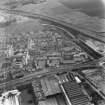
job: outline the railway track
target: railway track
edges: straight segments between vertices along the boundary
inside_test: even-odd
[[[42,71],[33,73],[25,76],[21,78],[12,80],[9,81],[4,83],[0,83],[0,89],[1,89],[0,91],[2,91],[3,88],[7,88],[7,89],[11,87],[18,86],[26,84],[31,83],[34,79],[43,77],[44,76],[50,75],[54,75],[58,73],[67,72],[78,70],[85,68],[85,69],[91,67],[97,67],[95,68],[101,67],[97,64],[101,61],[105,60],[105,57],[100,57],[102,58],[95,59],[89,62],[83,63],[85,64],[81,64],[66,66],[64,68],[64,66],[57,68],[52,68],[46,69]],[[8,13],[13,14],[19,15],[26,16],[30,18],[36,19],[36,18],[44,20],[51,23],[52,24],[58,27],[60,27],[66,30],[72,34],[73,35],[75,35],[71,37],[73,38],[74,40],[78,35],[79,34],[83,34],[81,35],[87,36],[94,39],[99,41],[105,43],[105,37],[99,36],[95,33],[90,32],[92,33],[90,34],[91,33],[87,33],[87,31],[85,31],[77,27],[60,20],[49,17],[42,15],[36,14],[32,14],[27,12],[14,10],[10,10],[0,9],[1,10],[2,10]],[[87,50],[87,46],[85,49]],[[70,38],[71,36],[71,35],[69,36]],[[89,51],[90,50],[86,51],[89,52]],[[98,65],[95,65],[96,64]]]
[[[54,75],[59,73],[60,74],[64,72],[72,72],[78,70],[82,69],[81,70],[88,68],[94,68],[92,67],[97,68],[101,68],[99,66],[95,66],[90,64],[86,65],[85,64],[83,65],[84,64],[80,65],[79,64],[75,66],[67,66],[56,68],[50,68],[37,72],[31,73],[28,75],[24,76],[24,77],[12,80],[9,81],[4,83],[0,83],[0,88],[2,92],[2,89],[7,88],[7,89],[11,87],[24,85],[25,84],[31,83],[34,79],[41,78],[45,76]]]
[[[69,31],[73,32],[74,35],[77,36],[80,34],[84,36],[92,38],[103,43],[105,43],[105,37],[100,35],[95,32],[89,31],[85,29],[83,29],[72,24],[66,22],[58,19],[56,18],[54,18],[47,16],[39,14],[35,14],[34,12],[34,14],[32,13],[19,10],[14,10],[4,9],[0,8],[0,10],[10,14],[12,14],[24,16],[31,18],[36,19],[36,18],[41,19],[54,24],[54,25],[59,26]]]

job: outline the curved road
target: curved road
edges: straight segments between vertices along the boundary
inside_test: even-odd
[[[0,10],[1,10],[7,13],[18,15],[24,16],[35,19],[38,18],[36,19],[40,19],[50,23],[53,25],[54,25],[68,31],[68,32],[72,34],[69,34],[69,37],[76,42],[77,42],[78,36],[80,34],[84,36],[90,37],[97,40],[105,43],[105,42],[104,38],[100,37],[99,36],[99,35],[92,33],[90,36],[88,32],[87,34],[86,31],[84,31],[69,23],[67,23],[63,21],[53,18],[39,14],[34,14],[27,12],[16,10],[1,9]],[[83,50],[89,55],[95,59],[101,58],[102,56],[102,55],[96,52],[91,48],[85,44],[80,40],[79,39],[79,43],[76,43],[81,47],[82,45]]]
[[[36,18],[44,20],[54,24],[55,25],[63,28],[69,31],[71,31],[71,32],[74,36],[78,37],[79,34],[83,35],[85,38],[85,36],[91,38],[92,38],[99,41],[103,43],[105,43],[105,37],[98,34],[98,33],[91,31],[85,30],[74,25],[61,20],[56,18],[54,18],[47,16],[39,14],[34,14],[36,13],[33,14],[29,12],[22,11],[18,10],[14,10],[2,9],[0,7],[0,10],[6,12],[7,13],[19,15],[24,16],[35,19]]]
[[[32,14],[27,12],[14,10],[9,10],[1,9],[1,10],[6,12],[12,14],[20,15],[28,17],[35,19],[37,18],[39,19],[46,20],[44,21],[49,22],[54,25],[58,27],[60,27],[64,29],[65,30],[66,30],[72,34],[73,35],[68,34],[71,35],[68,37],[72,38],[72,40],[76,42],[81,48],[82,45],[82,49],[85,51],[96,60],[91,62],[90,62],[80,65],[77,66],[76,64],[76,67],[78,68],[75,68],[75,66],[71,66],[63,68],[63,71],[62,68],[60,68],[57,70],[52,70],[42,71],[42,73],[35,73],[31,74],[19,79],[8,81],[10,82],[5,83],[1,83],[0,86],[1,91],[0,89],[1,92],[4,86],[5,88],[5,86],[8,87],[19,85],[25,83],[30,83],[31,80],[32,82],[32,80],[41,76],[43,76],[51,74],[56,74],[58,72],[62,72],[66,70],[67,72],[72,71],[70,70],[76,69],[81,67],[91,67],[91,63],[94,62],[92,63],[99,62],[101,57],[103,59],[101,54],[97,53],[88,46],[86,44],[85,45],[83,41],[79,40],[77,40],[78,36],[78,34],[83,34],[81,35],[85,36],[95,39],[104,43],[105,43],[105,38],[103,38],[100,36],[99,36],[95,33],[91,33],[91,34],[86,32],[86,31],[83,30],[78,28],[75,26],[71,24],[69,24],[63,21],[49,17],[42,15],[36,14]],[[68,70],[69,68],[69,71]]]

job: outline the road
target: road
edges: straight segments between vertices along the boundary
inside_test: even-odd
[[[87,37],[92,38],[98,41],[105,43],[105,37],[101,35],[100,35],[93,31],[89,31],[78,27],[72,24],[66,22],[57,18],[54,18],[47,16],[39,14],[34,14],[27,12],[26,12],[19,10],[12,10],[4,9],[0,9],[1,11],[5,11],[7,13],[19,15],[24,16],[31,18],[36,19],[36,18],[44,20],[53,24],[54,25],[59,26],[57,27],[62,27],[62,28],[67,30],[71,32],[75,37],[76,35],[76,37],[80,34]]]
[[[81,30],[81,29],[69,23],[69,24],[65,22],[58,19],[53,18],[46,16],[38,14],[34,14],[27,12],[16,10],[1,9],[1,10],[11,14],[20,15],[35,19],[37,19],[35,18],[41,19],[52,24],[53,25],[54,25],[68,31],[68,32],[72,34],[68,34],[70,35],[68,36],[74,40],[76,39],[77,41],[78,35],[82,34],[81,35],[89,37],[99,41],[105,43],[104,35],[103,37],[98,35],[94,33],[91,33],[91,36],[90,34],[85,32],[85,30]],[[99,54],[92,49],[87,46],[86,45],[85,43],[85,46],[81,40],[78,45],[80,45],[80,48],[82,44],[83,46],[81,47],[85,48],[82,50],[86,50],[87,54],[88,52],[90,56],[93,56],[93,58],[97,58],[95,59],[102,57],[101,54]],[[86,48],[83,47],[86,47],[89,49],[87,51]],[[91,50],[93,51],[90,51]],[[95,54],[92,54],[93,53]]]
[[[14,10],[8,10],[0,9],[8,13],[19,15],[26,16],[34,19],[38,18],[39,19],[46,20],[44,21],[49,22],[54,25],[58,27],[60,27],[69,32],[73,35],[75,36],[73,38],[71,35],[69,36],[71,39],[71,36],[74,41],[78,35],[79,34],[83,34],[81,35],[87,36],[89,37],[105,43],[105,41],[100,35],[100,37],[96,34],[94,33],[93,35],[92,33],[90,34],[83,30],[71,24],[66,23],[63,21],[49,17],[37,14],[33,14],[26,12]],[[94,65],[90,65],[93,63],[93,64],[99,62],[100,60],[99,58],[95,60],[84,64],[81,64],[69,66],[58,68],[54,69],[56,68],[52,68],[41,72],[36,72],[32,74],[30,74],[22,78],[14,80],[8,81],[10,82],[2,83],[0,85],[0,89],[2,89],[6,87],[19,86],[25,83],[30,83],[33,79],[38,78],[40,78],[42,76],[53,75],[59,73],[65,72],[69,72],[73,70],[74,69],[80,69],[80,67],[85,67],[85,68],[87,67],[88,68]],[[88,48],[85,46],[81,46],[83,47],[87,50]],[[89,49],[87,53],[90,52]]]
[[[88,68],[86,69],[93,68],[99,68],[101,67],[90,64],[93,62],[89,63],[91,62],[84,64],[79,64],[74,66],[70,65],[64,66],[57,68],[51,67],[53,68],[48,68],[38,72],[30,73],[30,74],[18,79],[7,81],[9,82],[1,83],[0,86],[0,91],[2,91],[2,89],[7,88],[7,89],[11,87],[24,85],[25,84],[31,83],[32,81],[33,80],[37,78],[40,78],[44,76],[54,75],[58,73],[68,72],[77,71],[75,70],[80,70],[81,69],[82,70]]]

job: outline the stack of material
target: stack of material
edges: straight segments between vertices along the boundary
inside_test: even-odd
[[[35,80],[37,81],[32,81],[32,85],[35,96],[36,97],[38,101],[45,99],[45,98],[41,85],[40,81]]]
[[[61,83],[64,83],[69,81],[68,77],[64,74],[59,76]]]
[[[46,78],[41,79],[41,81],[42,89],[46,97],[47,96],[54,95],[61,92],[60,88],[59,87],[58,81],[54,78],[44,77]]]
[[[72,73],[68,73],[67,77],[70,82],[76,82],[74,75]]]
[[[62,84],[63,87],[72,105],[87,105],[89,101],[86,95],[83,94],[85,93],[83,93],[81,88],[77,83],[73,82],[66,82]]]

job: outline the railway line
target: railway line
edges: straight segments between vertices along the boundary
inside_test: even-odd
[[[92,60],[84,63],[73,65],[67,65],[63,66],[65,65],[56,68],[52,67],[46,68],[38,72],[34,72],[24,76],[23,77],[11,80],[7,81],[9,82],[0,83],[0,92],[2,92],[4,88],[8,89],[8,90],[15,87],[21,86],[23,85],[32,83],[33,80],[47,76],[52,75],[60,74],[64,72],[75,72],[80,71],[84,69],[94,68],[98,69],[102,68],[99,64],[99,62],[101,62],[105,60],[105,57],[104,57],[100,54],[97,52],[96,52],[88,46],[80,39],[79,40],[78,36],[80,33],[83,37],[84,36],[94,39],[103,43],[105,43],[105,37],[103,36],[99,36],[97,33],[93,32],[88,32],[73,25],[60,20],[56,19],[46,16],[38,14],[34,14],[22,11],[14,10],[12,10],[0,9],[1,10],[7,13],[18,15],[24,16],[34,19],[39,19],[44,20],[47,24],[47,22],[51,24],[52,26],[56,26],[58,28],[65,30],[67,33],[68,31],[68,37],[70,37],[78,46],[82,47],[83,50],[89,55],[93,58]],[[105,95],[100,92],[102,91],[100,91],[96,88],[95,88],[93,84],[84,77],[84,78],[87,82],[87,83],[91,85],[95,91],[97,91],[100,95],[100,97],[101,95],[104,99]]]
[[[87,65],[83,65],[79,66],[81,65],[73,66],[68,66],[57,68],[51,68],[43,70],[39,72],[35,72],[25,76],[24,77],[12,80],[9,81],[4,83],[1,83],[0,86],[1,92],[3,88],[6,87],[8,89],[10,87],[14,87],[22,85],[31,83],[34,79],[41,78],[45,76],[53,75],[60,74],[64,72],[72,72],[74,69],[74,71],[77,70],[89,68],[94,68],[92,67],[97,68],[101,68],[98,66],[94,66],[89,64]]]
[[[80,34],[83,36],[84,36],[94,39],[103,43],[105,43],[105,37],[100,35],[99,34],[99,33],[94,32],[87,30],[85,30],[72,24],[66,22],[56,18],[54,18],[47,16],[39,14],[34,13],[34,14],[27,12],[18,10],[14,10],[4,9],[0,8],[0,10],[10,14],[12,14],[24,16],[31,18],[36,19],[36,18],[44,20],[47,22],[49,22],[53,24],[54,25],[58,26],[59,27],[63,27],[61,28],[68,30],[69,32],[70,30],[72,34],[76,37],[78,37],[79,33]]]
[[[43,20],[49,23],[53,26],[55,26],[66,31],[67,32],[69,32],[68,37],[72,38],[73,42],[74,40],[76,44],[77,43],[81,48],[82,45],[83,50],[87,52],[90,56],[97,59],[102,57],[102,55],[95,51],[84,43],[81,39],[78,39],[78,35],[81,34],[83,36],[84,36],[94,39],[103,43],[105,43],[105,37],[99,36],[99,35],[95,33],[91,33],[91,34],[89,33],[85,30],[83,30],[69,23],[67,23],[63,21],[50,17],[44,15],[38,14],[34,14],[27,12],[16,10],[1,9],[0,10],[1,10],[7,13],[12,14],[24,16],[34,19],[37,19],[35,18]],[[92,54],[93,53],[95,54]]]

